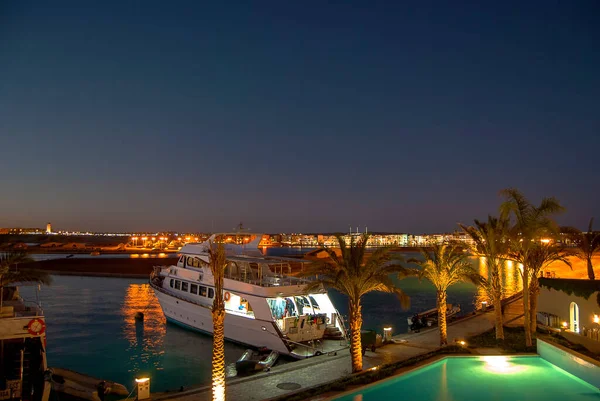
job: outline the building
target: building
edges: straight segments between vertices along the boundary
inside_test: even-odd
[[[574,279],[560,279],[540,278],[540,291],[538,301],[538,321],[547,326],[553,328],[569,341],[583,346],[594,352],[600,352],[600,282],[596,280]]]
[[[50,222],[48,222],[46,226],[46,234],[51,234],[52,232],[52,227]]]

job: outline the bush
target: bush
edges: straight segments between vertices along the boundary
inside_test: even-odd
[[[527,347],[525,340],[525,330],[521,327],[504,327],[505,340],[497,340],[495,337],[495,328],[481,334],[471,337],[466,340],[470,348],[500,348],[509,353],[537,352],[537,349],[535,344],[531,347]]]

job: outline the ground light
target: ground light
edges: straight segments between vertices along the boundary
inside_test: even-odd
[[[383,342],[391,342],[392,340],[392,327],[384,327],[383,340]]]
[[[137,384],[137,398],[138,400],[149,399],[150,397],[150,378],[146,377],[142,377],[144,378],[136,378],[135,380]]]

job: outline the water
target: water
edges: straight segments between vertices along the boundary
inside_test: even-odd
[[[174,325],[166,323],[158,302],[146,279],[54,276],[54,283],[49,287],[43,287],[40,295],[47,319],[49,365],[71,369],[97,377],[118,382],[132,388],[134,378],[144,375],[152,377],[152,391],[164,391],[208,383],[210,379],[212,337],[182,329]],[[408,331],[407,318],[418,312],[435,307],[435,289],[427,282],[419,282],[415,277],[396,282],[411,298],[411,309],[403,311],[394,295],[379,293],[369,293],[363,299],[363,326],[382,332],[383,326],[392,326],[395,334]],[[461,304],[463,311],[468,312],[474,310],[474,300],[481,296],[473,285],[462,283],[449,288],[448,302]],[[226,363],[234,363],[246,348],[226,342]],[[347,316],[348,308],[346,297],[334,291],[329,291],[332,300],[342,314]],[[31,288],[22,288],[21,293],[25,299],[34,299],[35,295]],[[143,323],[135,322],[134,314],[143,310],[145,317]],[[514,268],[506,284],[516,285]],[[289,248],[273,248],[275,254],[285,250],[289,256]]]
[[[597,388],[570,374],[539,357],[515,357],[486,356],[482,357],[466,357],[448,358],[412,372],[354,392],[335,399],[339,401],[362,401],[414,399],[421,401],[447,400],[478,401],[484,399],[491,401],[559,401],[567,400],[571,401],[594,400],[600,399],[600,392]]]
[[[64,276],[55,276],[52,286],[42,288],[40,296],[47,320],[48,362],[49,366],[63,367],[104,379],[116,381],[132,389],[134,378],[149,374],[153,391],[164,391],[210,382],[212,337],[182,329],[174,325],[166,323],[159,304],[145,279],[132,279]],[[235,362],[246,348],[227,342],[225,353],[227,363]],[[23,287],[20,292],[25,299],[35,299],[33,289]],[[135,322],[134,316],[137,311],[143,311],[145,316],[144,323]]]

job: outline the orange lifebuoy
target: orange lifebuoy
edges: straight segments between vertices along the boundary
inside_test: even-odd
[[[30,335],[33,335],[38,336],[44,333],[46,328],[45,322],[41,319],[37,318],[35,318],[28,322],[27,329]]]
[[[231,297],[231,294],[229,292],[225,292],[224,295],[224,299],[225,301],[229,301]]]

